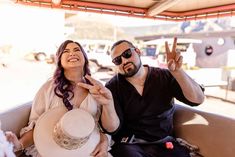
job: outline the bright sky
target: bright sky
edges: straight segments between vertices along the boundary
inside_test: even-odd
[[[24,52],[27,51],[41,51],[40,48],[44,50],[51,50],[56,48],[56,43],[60,43],[62,41],[66,38],[65,34],[68,30],[64,26],[65,21],[64,16],[65,11],[64,10],[45,8],[33,7],[25,6],[13,3],[13,0],[0,0],[0,14],[5,16],[0,17],[1,22],[0,29],[0,34],[1,38],[0,41],[0,45],[8,44],[9,43],[14,44],[17,50]],[[74,13],[87,19],[92,16],[93,17],[101,16],[106,22],[112,23],[117,26],[135,26],[158,25],[167,22],[161,21],[146,19],[118,16],[114,16],[103,14],[99,14],[73,11],[72,13]]]
[[[0,40],[0,44],[9,44],[9,43],[13,44],[15,48],[19,51],[41,51],[40,49],[47,50],[45,51],[55,49],[56,42],[61,42],[64,37],[64,12],[60,10],[55,10],[42,8],[32,7],[26,7],[12,4],[8,5],[9,4],[4,3],[4,5],[0,5],[0,14],[5,16],[0,17],[1,22],[0,29],[0,34],[1,38]]]
[[[0,34],[1,38],[0,41],[0,45],[6,43],[10,42],[18,45],[22,45],[28,43],[27,47],[31,47],[35,46],[42,47],[41,45],[55,45],[53,42],[59,43],[63,40],[65,31],[64,24],[64,10],[53,9],[34,7],[27,7],[13,3],[11,0],[0,0],[0,14],[5,16],[0,17],[1,22],[0,29]],[[156,20],[138,18],[119,16],[108,15],[102,14],[98,14],[83,12],[77,12],[73,11],[72,13],[75,13],[79,15],[89,19],[90,16],[101,16],[109,22],[113,23],[114,25],[121,26],[139,26],[156,25],[163,24],[171,22]],[[50,50],[52,48],[48,46]],[[235,21],[234,19],[230,21]]]

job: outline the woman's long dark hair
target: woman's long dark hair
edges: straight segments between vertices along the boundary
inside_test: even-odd
[[[61,98],[62,98],[64,104],[67,109],[70,110],[73,108],[72,104],[68,101],[71,100],[74,96],[74,91],[73,93],[74,85],[65,77],[64,73],[64,69],[61,64],[61,57],[66,47],[69,43],[73,43],[77,44],[80,48],[82,52],[85,59],[85,63],[83,69],[84,73],[83,76],[88,75],[86,74],[91,75],[90,73],[89,64],[88,58],[84,50],[81,45],[77,42],[70,40],[66,40],[61,44],[56,53],[56,69],[53,76],[54,80],[54,84],[56,85],[54,91],[57,96]],[[89,82],[88,80],[85,81]]]

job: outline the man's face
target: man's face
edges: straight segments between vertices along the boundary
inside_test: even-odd
[[[136,74],[140,68],[141,64],[141,61],[139,55],[136,50],[138,50],[135,48],[130,46],[128,43],[124,42],[118,45],[112,50],[111,55],[112,60],[117,67],[120,74],[124,75],[126,77],[130,77]]]

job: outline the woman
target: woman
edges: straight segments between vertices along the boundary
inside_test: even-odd
[[[103,127],[108,131],[112,132],[117,129],[119,124],[119,120],[115,111],[111,92],[106,88],[99,82],[95,80],[90,77],[90,71],[88,67],[88,58],[80,44],[71,40],[67,40],[62,43],[57,51],[56,56],[57,66],[53,78],[45,83],[38,92],[33,102],[30,116],[28,126],[21,130],[21,138],[18,140],[16,136],[11,133],[7,133],[8,140],[14,143],[15,150],[23,150],[25,147],[26,155],[30,155],[33,157],[40,157],[34,145],[33,136],[33,132],[35,124],[38,118],[45,112],[55,107],[64,105],[68,110],[72,110],[74,108],[80,108],[84,109],[92,114],[98,124],[99,118],[101,118],[101,122]],[[101,133],[101,138],[100,142],[92,153],[91,155],[96,157],[101,156],[107,156],[108,146],[108,141],[107,136]],[[85,88],[79,85],[80,84],[89,86],[89,88]],[[90,102],[97,102],[95,103],[88,103]],[[96,101],[91,101],[93,99]]]
[[[0,123],[0,157],[15,157],[15,154],[13,152],[13,148],[12,144],[11,144],[8,142],[4,133],[5,132],[1,130],[1,120]]]

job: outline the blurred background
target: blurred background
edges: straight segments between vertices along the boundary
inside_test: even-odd
[[[53,9],[19,5],[11,1],[5,0],[0,0],[0,18],[1,22],[0,27],[0,111],[6,110],[26,102],[32,101],[36,93],[42,84],[53,75],[54,67],[54,56],[59,45],[66,39],[71,39],[80,42],[87,53],[90,60],[90,65],[93,77],[100,80],[104,83],[112,77],[116,72],[110,57],[110,47],[116,41],[122,39],[127,39],[134,43],[142,52],[142,63],[157,67],[166,68],[164,41],[172,43],[173,37],[178,36],[178,42],[177,49],[181,50],[184,60],[183,67],[188,74],[199,83],[204,85],[206,89],[205,93],[210,102],[209,109],[214,112],[221,112],[224,108],[224,102],[230,107],[223,113],[232,114],[226,112],[234,108],[235,100],[235,17],[224,17],[210,19],[176,22],[135,18],[83,12]],[[208,107],[201,106],[202,109],[208,109]]]

